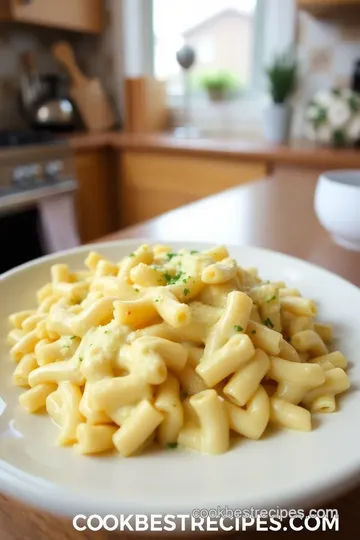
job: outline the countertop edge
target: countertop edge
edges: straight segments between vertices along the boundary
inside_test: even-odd
[[[247,161],[261,161],[265,163],[300,166],[306,168],[312,167],[327,168],[360,168],[360,150],[352,149],[337,149],[313,146],[302,144],[270,146],[265,143],[248,142],[244,140],[217,140],[203,139],[195,141],[187,141],[177,140],[166,134],[143,135],[129,134],[118,132],[107,132],[105,133],[83,134],[70,135],[68,139],[71,147],[76,151],[84,151],[96,148],[104,148],[123,149],[129,152],[144,151],[154,153],[160,153],[184,155],[201,157],[222,158]]]

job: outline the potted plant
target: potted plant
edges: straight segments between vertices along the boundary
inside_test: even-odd
[[[218,102],[225,101],[231,98],[232,94],[236,89],[237,86],[235,78],[229,72],[223,71],[219,71],[211,73],[203,75],[200,81],[200,86],[206,90],[211,101]]]
[[[275,57],[272,63],[266,70],[272,102],[265,113],[265,135],[268,141],[274,143],[283,143],[287,141],[289,136],[291,121],[292,111],[289,100],[295,89],[297,73],[297,63],[292,51],[288,51]]]

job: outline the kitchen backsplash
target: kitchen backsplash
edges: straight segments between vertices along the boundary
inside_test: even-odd
[[[344,87],[349,85],[356,60],[360,60],[360,20],[352,22],[324,21],[317,19],[306,13],[300,12],[298,18],[298,28],[297,37],[300,68],[299,87],[294,99],[296,111],[294,130],[295,135],[303,134],[303,126],[304,110],[316,91],[334,86]]]
[[[30,26],[0,23],[0,129],[12,129],[24,127],[24,121],[19,112],[18,103],[20,72],[21,74],[20,57],[24,51],[33,51],[36,55],[38,68],[41,73],[62,73],[61,68],[51,54],[51,47],[56,41],[66,39],[73,45],[79,64],[86,74],[100,77],[111,97],[116,101],[117,89],[114,74],[114,64],[113,57],[115,50],[112,44],[113,36],[110,13],[108,9],[107,14],[107,31],[101,36],[84,35],[58,30],[43,28],[35,28]]]

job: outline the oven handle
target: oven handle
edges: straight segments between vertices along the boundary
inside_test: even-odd
[[[37,187],[25,191],[14,193],[16,192],[0,196],[0,212],[11,211],[36,204],[40,200],[66,193],[70,193],[76,191],[77,187],[76,181],[72,179],[68,179],[52,185]]]

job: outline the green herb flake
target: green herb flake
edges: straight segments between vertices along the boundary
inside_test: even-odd
[[[108,334],[109,332],[109,330],[105,330],[105,332],[103,333]]]
[[[171,253],[167,253],[166,255],[168,258],[170,262],[172,259],[173,258],[179,255],[177,253],[169,252]]]
[[[135,257],[135,253],[131,253],[130,252],[129,257]]]
[[[173,276],[168,272],[167,271],[164,273],[164,277],[168,285],[175,284],[181,279],[184,274],[184,272],[183,271],[179,271],[178,273]]]
[[[192,255],[199,253],[199,251],[195,250],[191,250],[190,253]]]
[[[74,335],[70,337],[70,340],[72,340],[76,339],[76,336]]]
[[[166,448],[173,449],[177,448],[178,444],[177,442],[171,442],[173,443],[168,443],[167,446],[168,447]]]
[[[185,288],[183,292],[185,297],[186,296],[190,293],[190,290],[186,288]]]
[[[140,289],[136,288],[134,288],[135,292],[138,292],[136,293],[140,292]]]
[[[268,317],[264,322],[264,323],[268,328],[272,329],[274,328],[274,324],[272,322]]]
[[[256,334],[256,330],[254,330],[250,333],[255,334]]]
[[[157,297],[155,300],[156,303],[160,301],[159,297],[158,299]]]
[[[276,300],[276,295],[273,296],[267,300],[265,301],[268,303],[272,302],[272,301]]]
[[[244,330],[242,326],[238,325],[234,325],[234,330],[237,332],[242,332]]]
[[[79,361],[82,362],[83,361],[83,357],[79,357]]]

